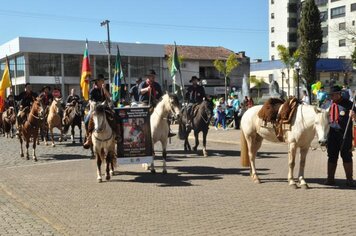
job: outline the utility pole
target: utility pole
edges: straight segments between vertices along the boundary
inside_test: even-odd
[[[101,26],[106,26],[107,30],[108,49],[108,74],[110,83],[111,85],[111,79],[112,81],[111,74],[111,50],[110,33],[109,23],[110,21],[108,20],[106,20],[100,23]]]

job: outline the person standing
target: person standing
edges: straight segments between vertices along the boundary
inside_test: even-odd
[[[140,77],[136,79],[136,85],[132,86],[129,92],[131,101],[132,102],[138,103],[139,101],[139,91],[138,93],[139,86],[142,82],[142,78]]]
[[[322,85],[320,89],[317,93],[318,106],[320,107],[323,104],[327,97],[327,94],[325,90],[324,91],[324,86]]]
[[[347,186],[351,187],[355,187],[355,184],[353,180],[353,171],[352,148],[352,121],[348,125],[349,116],[355,117],[354,116],[355,107],[352,107],[353,103],[348,100],[343,98],[341,94],[342,90],[339,86],[333,86],[330,90],[330,97],[332,101],[330,109],[330,129],[327,142],[329,145],[327,147],[328,160],[327,171],[327,178],[325,182],[326,185],[335,185],[335,172],[337,167],[337,163],[339,155],[339,152],[343,160],[343,166],[345,171],[346,177],[346,182]],[[346,131],[345,140],[343,137]]]

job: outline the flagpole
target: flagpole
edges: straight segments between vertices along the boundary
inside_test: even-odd
[[[181,84],[181,90],[183,105],[185,103],[185,99],[184,97],[185,91],[184,93],[185,88],[184,90],[184,84],[182,79],[181,70],[179,69],[180,80]]]

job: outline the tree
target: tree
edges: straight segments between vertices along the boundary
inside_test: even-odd
[[[313,0],[306,0],[303,5],[302,13],[298,31],[299,36],[300,40],[300,45],[301,71],[302,76],[305,78],[306,83],[306,87],[308,90],[308,94],[310,95],[311,86],[316,80],[316,63],[319,58],[320,54],[320,49],[322,45],[322,35],[320,15],[318,8]]]
[[[258,99],[260,96],[260,91],[264,81],[263,78],[258,79],[256,76],[250,76],[250,83],[253,83],[257,89],[258,93]]]
[[[352,61],[353,63],[353,67],[356,67],[356,45],[354,49],[354,50],[351,56]]]
[[[225,101],[227,101],[227,77],[229,76],[233,69],[234,69],[239,66],[240,63],[238,61],[235,53],[231,53],[225,62],[223,61],[218,60],[218,59],[213,62],[214,66],[220,73],[224,74],[225,84]]]
[[[288,90],[288,96],[290,96],[290,69],[294,67],[295,62],[299,60],[300,53],[299,49],[298,49],[293,52],[288,48],[287,48],[283,45],[278,45],[277,48],[279,55],[279,56],[281,60],[284,64],[287,70],[287,74],[288,84],[287,82]],[[283,94],[283,91],[282,92]]]

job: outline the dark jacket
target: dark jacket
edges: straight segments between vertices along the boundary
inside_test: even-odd
[[[20,105],[24,108],[26,107],[30,107],[33,101],[36,99],[37,95],[37,94],[31,91],[31,93],[26,93],[28,92],[24,91],[19,94],[20,95],[15,95],[14,98],[16,101],[20,101]]]
[[[105,97],[103,91],[99,88],[95,87],[91,89],[90,92],[89,96],[89,100],[97,102],[103,102],[105,101]]]
[[[133,97],[133,100],[137,102],[139,101],[139,96],[140,98],[139,94],[138,89],[139,91],[139,85],[136,84],[135,86],[131,87],[131,88],[129,92],[129,93],[131,97],[131,101]]]
[[[163,95],[161,87],[157,82],[152,82],[154,83],[150,86],[153,86],[153,90],[152,91],[155,90],[155,94],[154,96],[154,92],[151,92],[151,103],[154,105],[156,105],[158,101],[162,96]],[[145,81],[143,81],[139,86],[138,93],[140,94],[139,99],[140,102],[149,103],[149,93],[141,94],[141,90],[144,88],[146,88],[150,85]]]
[[[195,86],[192,85],[188,87],[185,97],[187,99],[188,103],[198,103],[202,102],[205,96],[205,91],[204,87],[203,87],[199,85]]]
[[[338,116],[338,121],[333,123],[331,119],[330,128],[344,131],[346,128],[349,117],[349,113],[352,108],[352,104],[353,104],[350,100],[344,99],[342,99],[338,104],[337,102],[338,111],[337,118]],[[351,128],[352,122],[350,122],[349,127],[349,131],[351,131]],[[332,107],[330,110],[330,113],[334,112],[333,111]],[[355,106],[353,109],[356,112]],[[330,114],[331,116],[334,114]]]
[[[74,94],[76,95],[70,95],[67,97],[66,104],[69,104],[73,102],[73,101],[77,101],[75,102],[80,103],[80,99],[78,95]]]

